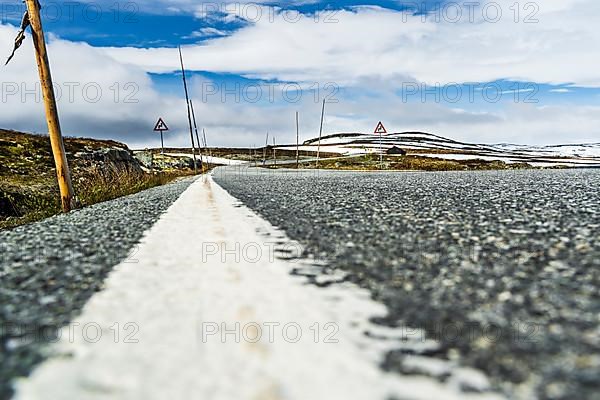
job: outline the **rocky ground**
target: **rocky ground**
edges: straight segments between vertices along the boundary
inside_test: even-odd
[[[424,329],[439,345],[418,350],[400,348],[389,353],[382,367],[403,374],[432,374],[427,370],[407,362],[409,356],[417,355],[435,359],[449,360],[484,371],[491,379],[495,389],[514,399],[599,399],[600,390],[600,246],[599,171],[516,171],[417,173],[370,173],[249,169],[218,169],[214,178],[233,195],[307,247],[304,255],[325,262],[327,271],[347,273],[345,279],[370,289],[373,298],[386,304],[390,316],[377,322],[390,326],[406,326]],[[436,377],[441,380],[447,379],[448,371],[439,371]]]
[[[193,173],[193,164],[186,158],[162,156],[154,165],[147,165],[134,156],[133,152],[124,144],[112,141],[77,138],[65,138],[65,147],[75,189],[80,202],[84,206],[111,199],[170,181],[173,177]],[[12,131],[0,130],[0,229],[38,220],[55,214],[60,211],[58,201],[58,189],[52,152],[48,137],[44,135],[35,135]]]

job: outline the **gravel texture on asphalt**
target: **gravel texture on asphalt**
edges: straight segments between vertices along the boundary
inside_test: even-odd
[[[600,170],[549,170],[429,173],[425,172],[373,173],[330,171],[304,171],[226,168],[214,171],[215,180],[233,195],[306,247],[304,255],[325,262],[325,270],[347,272],[346,279],[371,290],[374,298],[388,306],[389,316],[376,322],[390,326],[406,326],[423,329],[429,338],[439,340],[439,346],[420,350],[400,349],[388,353],[381,367],[404,374],[428,374],[407,361],[414,354],[454,361],[458,364],[482,369],[490,378],[494,387],[513,399],[600,399]],[[436,377],[444,381],[445,374]]]
[[[39,222],[0,232],[0,399],[9,398],[12,394],[11,380],[20,376],[26,376],[36,364],[44,360],[47,344],[56,340],[59,328],[68,324],[80,311],[88,299],[96,292],[102,289],[104,279],[114,266],[125,259],[135,262],[135,247],[144,234],[192,182],[194,178],[187,178],[169,184],[58,216]]]

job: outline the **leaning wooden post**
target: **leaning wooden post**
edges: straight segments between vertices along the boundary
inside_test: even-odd
[[[29,19],[31,25],[32,37],[35,49],[40,81],[44,100],[47,123],[56,169],[60,193],[63,212],[68,212],[76,207],[75,196],[71,180],[70,172],[65,152],[59,119],[49,63],[46,48],[44,35],[39,10],[39,4],[38,0],[26,0]]]

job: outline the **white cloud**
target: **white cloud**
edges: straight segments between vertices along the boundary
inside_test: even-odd
[[[539,10],[526,8],[520,3],[519,22],[514,22],[513,0],[504,0],[495,4],[501,4],[502,18],[496,23],[488,22],[494,19],[493,8],[481,9],[474,11],[474,22],[469,22],[469,9],[463,9],[462,22],[450,23],[449,16],[436,23],[433,16],[423,22],[422,17],[394,11],[370,7],[357,8],[355,12],[341,11],[334,15],[320,14],[321,22],[315,23],[313,16],[301,16],[295,23],[296,14],[273,13],[272,9],[264,8],[261,19],[229,36],[186,48],[189,69],[230,72],[265,78],[275,78],[292,81],[320,81],[333,80],[342,84],[350,84],[361,77],[373,76],[385,79],[398,74],[410,76],[421,82],[436,83],[480,81],[485,82],[503,78],[548,83],[575,83],[581,86],[600,86],[600,71],[596,67],[600,61],[600,53],[590,51],[590,46],[600,41],[600,30],[595,28],[600,9],[600,3],[594,0],[547,1],[539,4]],[[173,49],[151,49],[107,48],[107,54],[154,72],[168,72],[178,68]],[[539,23],[524,23],[527,16],[531,20],[538,19]],[[328,18],[339,22],[326,24],[323,18]]]
[[[213,28],[209,27],[207,28],[203,28],[199,30],[193,32],[188,36],[184,37],[184,39],[193,38],[203,38],[208,37],[223,36],[227,36],[227,32]]]
[[[174,105],[179,99],[167,96],[163,97],[153,88],[151,80],[146,72],[137,67],[116,61],[95,48],[83,43],[75,43],[51,37],[48,43],[49,53],[63,131],[70,135],[106,138],[116,138],[134,143],[142,141],[152,135],[151,130],[158,114],[163,113],[173,117],[185,111],[185,103],[175,109]],[[2,80],[0,88],[0,127],[41,132],[47,131],[31,36],[27,33],[27,39],[8,66],[1,68]],[[17,31],[14,27],[0,24],[0,49],[10,50]]]
[[[591,0],[548,0],[537,13],[538,24],[515,24],[510,14],[496,24],[486,22],[449,24],[426,21],[399,13],[375,8],[363,8],[330,16],[340,21],[329,25],[304,16],[298,23],[286,22],[280,14],[273,21],[261,20],[229,36],[184,48],[187,68],[216,72],[237,73],[255,77],[303,82],[304,86],[332,81],[349,88],[354,94],[339,103],[328,105],[324,132],[357,131],[370,132],[381,119],[390,131],[423,130],[466,141],[483,142],[552,143],[598,141],[600,121],[600,107],[515,104],[508,107],[494,106],[472,110],[430,102],[414,104],[403,103],[395,93],[405,81],[441,82],[490,81],[500,78],[511,78],[537,82],[572,83],[582,86],[600,86],[599,54],[589,51],[591,45],[600,41],[600,32],[595,29],[595,16],[600,15],[600,6]],[[48,46],[56,83],[77,82],[74,103],[61,99],[59,107],[63,128],[66,134],[120,139],[135,147],[156,146],[159,138],[151,130],[158,117],[162,115],[172,130],[166,137],[167,144],[181,146],[189,144],[185,103],[181,96],[158,93],[147,72],[167,72],[179,69],[176,49],[95,48],[88,45],[54,38]],[[197,78],[191,82],[199,125],[207,128],[209,143],[213,145],[236,146],[262,145],[267,129],[281,142],[291,142],[295,139],[294,112],[300,110],[301,138],[306,139],[318,134],[320,104],[306,93],[298,104],[273,104],[266,107],[246,102],[222,102],[217,98],[201,101],[201,82]],[[2,69],[3,95],[7,96],[0,107],[0,127],[45,132],[42,103],[33,101],[31,95],[22,102],[23,86],[31,89],[38,79],[29,36],[9,66]],[[0,25],[0,49],[10,49],[16,33],[13,26]],[[96,104],[83,99],[83,87],[91,84],[88,95],[92,95],[96,83],[104,94]],[[133,93],[124,87],[134,82],[140,90],[133,96],[139,103],[125,103],[125,95]],[[17,95],[8,95],[5,90],[13,82],[19,86]],[[180,1],[170,5],[188,7],[190,2]],[[116,83],[120,90],[118,101],[114,101]]]

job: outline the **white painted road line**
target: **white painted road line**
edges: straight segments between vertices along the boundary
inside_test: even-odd
[[[386,399],[393,395],[403,399],[499,399],[493,394],[468,395],[458,392],[456,382],[443,385],[432,379],[384,373],[377,367],[384,353],[402,334],[370,326],[367,318],[386,313],[383,306],[371,300],[367,292],[348,285],[334,285],[326,289],[305,284],[302,278],[289,275],[298,262],[273,258],[274,243],[283,239],[269,224],[238,203],[209,177],[197,179],[147,233],[136,253],[115,268],[107,280],[105,290],[92,297],[79,317],[63,330],[60,341],[52,347],[56,355],[40,365],[31,376],[18,382],[16,399],[145,399],[284,399],[311,400]],[[374,329],[398,338],[386,341],[369,339],[363,332]]]

